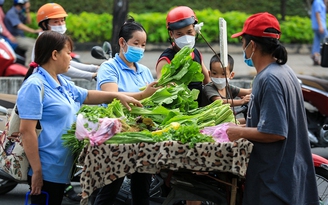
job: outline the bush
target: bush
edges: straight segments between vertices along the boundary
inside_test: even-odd
[[[67,32],[76,43],[94,42],[101,43],[106,40],[110,41],[112,33],[112,15],[107,13],[101,14],[89,13],[83,12],[79,14],[74,14],[70,13],[66,20],[67,26]],[[238,43],[239,40],[230,38],[231,34],[241,31],[244,22],[250,15],[243,12],[238,12],[234,11],[230,12],[222,13],[218,10],[211,9],[195,10],[199,22],[204,22],[201,32],[207,42],[214,43],[219,41],[219,18],[221,17],[225,19],[227,23],[227,34],[229,43]],[[311,22],[308,17],[292,16],[286,16],[286,20],[280,22],[282,32],[281,43],[311,43],[313,38],[313,32],[311,28]],[[147,43],[166,43],[169,36],[166,27],[166,13],[161,13],[155,12],[153,13],[145,13],[143,14],[129,13],[136,21],[142,24],[147,32],[148,36]],[[35,13],[31,13],[33,21],[30,27],[37,28]],[[204,42],[203,38],[199,38],[198,42]],[[28,34],[29,36],[36,37],[34,34]]]
[[[248,13],[255,13],[263,11],[267,11],[275,15],[281,14],[281,5],[282,1],[260,1],[238,0],[208,0],[204,1],[194,0],[169,0],[171,1],[163,0],[122,0],[124,1],[128,1],[128,11],[135,13],[151,13],[156,12],[167,13],[172,7],[180,5],[185,5],[197,10],[202,10],[207,8],[218,9],[222,12],[238,11]],[[112,13],[115,0],[102,0],[92,1],[70,0],[42,1],[31,1],[31,11],[36,12],[45,2],[55,2],[63,6],[67,12],[78,14],[84,12],[101,14],[106,13]],[[294,15],[307,16],[310,7],[309,0],[285,0],[285,9],[286,15]],[[6,0],[4,6],[6,12],[12,5],[12,1]]]

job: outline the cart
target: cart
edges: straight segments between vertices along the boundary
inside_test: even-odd
[[[94,146],[88,145],[84,148],[79,157],[79,163],[83,164],[84,166],[80,181],[82,190],[82,198],[81,205],[88,205],[88,197],[97,189],[103,186],[111,183],[117,179],[136,172],[142,173],[157,174],[164,170],[169,170],[173,172],[179,172],[182,170],[192,172],[198,172],[202,173],[215,172],[230,173],[234,175],[231,182],[222,181],[222,183],[227,183],[231,188],[230,205],[235,204],[237,185],[237,179],[245,177],[250,155],[254,145],[249,141],[245,139],[240,139],[234,142],[216,143],[197,143],[194,147],[175,141],[167,141],[155,143],[147,143],[123,144],[116,145],[110,144],[103,144],[99,146]]]

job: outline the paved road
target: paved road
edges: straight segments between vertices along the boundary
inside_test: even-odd
[[[298,74],[306,75],[310,75],[320,77],[328,78],[328,68],[324,68],[319,66],[313,66],[312,61],[309,54],[305,53],[297,54],[295,52],[291,52],[288,56],[287,64]],[[256,74],[255,69],[251,67],[249,67],[243,62],[243,58],[242,53],[240,47],[240,52],[235,51],[231,54],[234,59],[235,63],[234,69],[235,73],[235,78],[244,78],[242,77],[250,78]],[[161,53],[160,51],[146,51],[143,58],[140,62],[150,68],[154,76],[156,76],[155,68],[157,60]],[[91,55],[89,51],[77,51],[75,52],[81,56],[81,61],[87,63],[100,64],[104,61],[100,60],[94,59]],[[209,62],[214,53],[209,51],[201,53],[203,54],[203,59],[205,64],[209,69]]]
[[[24,184],[20,184],[13,190],[5,195],[0,195],[0,197],[1,205],[20,205],[24,204],[25,199],[25,195],[28,190],[28,185]],[[314,148],[313,147],[312,152],[328,158],[328,148]],[[63,205],[75,205],[80,203],[74,203],[70,201],[65,198],[62,204]],[[73,183],[74,188],[75,186],[76,191],[80,191],[81,190],[78,183]]]
[[[15,189],[14,189],[10,192],[4,195],[0,195],[0,204],[3,205],[21,205],[25,204],[25,200],[26,192],[30,191],[29,190],[29,186],[26,184],[20,184],[18,185],[17,185]],[[77,205],[80,203],[78,202],[73,202],[66,198],[65,197],[61,205]],[[81,191],[79,184],[74,182],[73,185],[76,191]]]

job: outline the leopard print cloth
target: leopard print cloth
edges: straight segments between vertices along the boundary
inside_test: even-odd
[[[84,165],[80,180],[82,189],[82,198],[81,205],[88,205],[88,198],[94,190],[111,183],[117,179],[136,172],[153,174],[157,173],[162,169],[168,169],[176,171],[180,169],[195,171],[215,171],[230,172],[241,177],[245,177],[246,170],[253,144],[247,140],[243,139],[237,141],[224,143],[197,143],[194,148],[190,148],[188,144],[184,144],[174,141],[168,141],[151,144],[149,143],[125,144],[117,145],[103,144],[99,146],[86,146],[79,156],[79,163]]]

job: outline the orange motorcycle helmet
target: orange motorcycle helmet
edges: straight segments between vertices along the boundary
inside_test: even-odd
[[[178,6],[169,11],[169,12],[167,15],[166,22],[166,26],[168,30],[174,30],[182,28],[192,24],[196,24],[198,21],[198,20],[193,10],[190,8],[186,6]]]
[[[68,16],[68,15],[62,6],[56,3],[47,3],[40,7],[37,13],[37,20],[39,27],[40,27],[44,30],[48,30],[47,29],[43,23],[44,22],[50,19],[59,18],[64,18]]]

